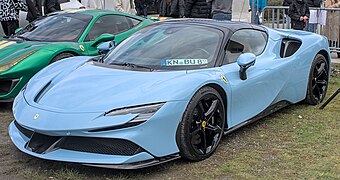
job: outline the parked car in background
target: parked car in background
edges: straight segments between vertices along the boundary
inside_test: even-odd
[[[77,9],[84,6],[77,0],[60,0],[61,10],[76,9]],[[27,19],[26,21],[27,12],[20,11],[19,14],[19,23],[20,27],[26,26],[28,23]],[[2,27],[0,27],[0,36],[2,36],[4,35]]]
[[[63,58],[74,56],[89,56],[98,55],[97,46],[103,42],[114,40],[118,44],[125,39],[138,30],[154,21],[129,14],[112,11],[96,10],[87,10],[79,9],[55,13],[41,19],[37,20],[26,26],[9,39],[0,39],[0,102],[5,102],[12,101],[17,94],[33,75],[46,66]]]

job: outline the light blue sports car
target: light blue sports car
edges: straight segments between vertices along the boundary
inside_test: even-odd
[[[209,157],[216,149],[223,135],[291,104],[303,101],[313,105],[320,103],[325,98],[330,72],[330,55],[326,38],[309,32],[289,30],[276,30],[244,23],[194,19],[161,21],[142,29],[115,47],[104,58],[74,57],[52,64],[35,75],[15,99],[13,109],[15,120],[9,125],[9,133],[15,146],[25,153],[44,159],[79,163],[91,166],[127,169],[141,168],[169,161],[181,157],[195,162]]]

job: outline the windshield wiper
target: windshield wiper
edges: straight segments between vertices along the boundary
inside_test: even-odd
[[[145,66],[132,63],[128,63],[127,62],[123,63],[109,63],[112,65],[127,66],[127,67],[136,68],[140,68],[147,69],[151,71],[154,70],[153,68]]]
[[[23,36],[14,36],[17,38],[23,39],[25,41],[33,41],[31,39]]]

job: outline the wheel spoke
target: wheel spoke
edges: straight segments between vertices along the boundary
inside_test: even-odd
[[[207,141],[206,134],[205,130],[202,131],[203,139],[203,144],[202,151],[203,149],[203,154],[206,154],[207,152]]]
[[[213,125],[208,124],[205,128],[208,130],[212,131],[218,134],[219,133],[223,132],[222,131],[221,127],[220,127],[217,125],[213,126]]]
[[[327,73],[325,69],[324,69],[319,73],[318,74],[316,78],[318,79],[323,75],[327,77]]]
[[[312,87],[312,91],[314,91],[317,86],[316,82]]]
[[[316,81],[316,84],[321,85],[325,86],[323,85],[327,85],[328,82],[325,80],[320,80]]]
[[[320,67],[318,68],[317,69],[317,73],[318,75],[322,73],[322,72],[325,68],[325,63],[321,63]]]
[[[199,114],[200,112],[201,119],[205,119],[204,110],[205,112],[203,105],[201,101],[198,103],[199,107],[198,105],[199,109],[198,107],[199,110]]]
[[[214,100],[211,105],[207,112],[205,113],[205,117],[207,117],[207,121],[210,121],[211,117],[213,117],[213,116],[217,109],[219,101],[218,100]]]
[[[314,95],[319,101],[320,97],[320,91],[318,86],[317,86],[313,89]]]
[[[196,145],[200,143],[201,143],[201,139],[199,134],[197,134],[201,131],[200,130],[198,127],[196,130],[191,133],[191,144]]]

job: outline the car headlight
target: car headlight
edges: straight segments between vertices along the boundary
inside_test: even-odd
[[[114,116],[118,115],[135,114],[139,114],[135,118],[128,122],[131,123],[141,123],[146,121],[152,117],[165,103],[157,103],[155,104],[150,104],[146,105],[129,107],[125,108],[115,109],[105,113],[105,116]]]
[[[0,72],[2,72],[6,71],[14,66],[28,57],[33,54],[37,51],[39,50],[32,50],[34,51],[30,51],[24,54],[9,61],[5,62],[5,63],[0,65]]]

